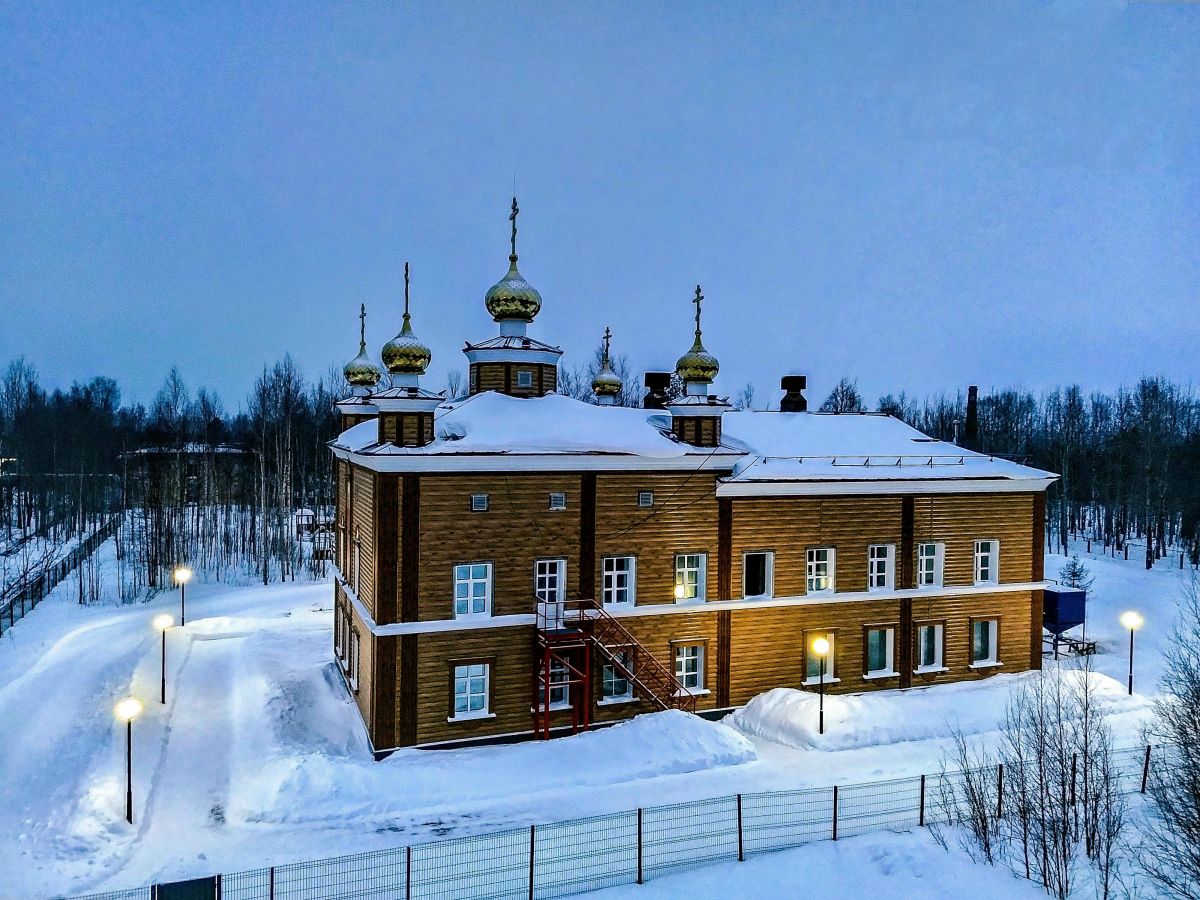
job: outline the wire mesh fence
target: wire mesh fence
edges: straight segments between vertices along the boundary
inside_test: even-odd
[[[651,807],[486,834],[221,875],[215,879],[214,900],[521,900],[544,900],[622,884],[640,883],[682,869],[876,831],[911,829],[956,820],[969,779],[976,789],[995,791],[997,817],[1003,813],[1003,773],[998,770],[957,771],[833,787],[745,794]],[[1169,748],[1161,748],[1155,758],[1149,746],[1113,751],[1112,758],[1124,793],[1146,792],[1154,758],[1169,765]],[[87,895],[75,900],[164,900],[166,885]]]

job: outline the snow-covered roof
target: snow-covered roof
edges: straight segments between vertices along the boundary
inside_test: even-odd
[[[389,461],[387,469],[403,470],[407,464],[429,471],[435,459],[443,459],[447,467],[480,466],[479,456],[505,457],[505,468],[519,467],[515,458],[526,458],[529,468],[547,469],[569,459],[570,466],[717,469],[728,473],[722,484],[735,493],[776,492],[771,486],[814,482],[945,481],[1004,481],[1048,484],[1054,475],[1004,459],[968,451],[951,443],[932,439],[895,418],[881,414],[838,414],[753,411],[727,411],[723,417],[721,447],[697,447],[677,440],[670,430],[670,415],[666,411],[600,406],[553,393],[539,398],[517,398],[488,391],[442,404],[435,413],[435,441],[421,448],[403,448],[378,441],[378,423],[370,419],[343,432],[333,444],[335,452]]]

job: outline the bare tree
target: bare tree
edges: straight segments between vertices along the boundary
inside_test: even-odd
[[[845,413],[864,412],[863,401],[858,391],[856,381],[844,377],[836,385],[820,408],[820,412]]]

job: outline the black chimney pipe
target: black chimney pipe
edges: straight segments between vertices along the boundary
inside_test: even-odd
[[[808,402],[804,394],[807,384],[806,376],[800,375],[792,375],[781,378],[781,388],[786,392],[780,403],[780,411],[785,412],[806,412],[808,408]]]
[[[979,437],[978,403],[978,386],[970,385],[968,389],[966,416],[963,438],[963,445],[968,449],[974,450],[978,449]]]
[[[643,409],[665,409],[669,398],[668,393],[671,380],[671,373],[665,372],[645,372],[644,381],[647,392],[643,400]]]

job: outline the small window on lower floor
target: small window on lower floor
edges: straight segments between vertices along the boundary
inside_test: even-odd
[[[554,658],[551,662],[550,671],[550,710],[570,708],[570,675],[566,664]],[[538,677],[538,709],[545,709],[546,699],[546,689],[544,673],[539,670]]]
[[[347,668],[347,673],[352,690],[357,691],[359,684],[360,637],[356,631],[351,630],[350,635]]]
[[[824,632],[817,631],[807,633],[806,638],[805,667],[805,683],[816,684],[821,681],[823,663],[824,681],[829,682],[835,680],[836,636],[834,632]],[[824,654],[820,652],[821,647],[816,643],[824,639],[826,646]]]
[[[479,512],[484,511],[488,511],[490,503],[488,494],[471,494],[471,511]]]
[[[702,690],[704,685],[704,645],[677,645],[675,649],[675,670],[676,678],[683,687],[690,691]]]
[[[877,677],[895,674],[894,663],[894,628],[887,627],[866,628],[865,647],[865,674],[869,677]]]
[[[458,719],[477,718],[487,716],[489,712],[489,697],[490,665],[486,663],[473,663],[454,666],[453,673],[453,718]]]
[[[654,502],[654,495],[652,491],[640,491],[638,494],[638,506],[644,508],[652,507]]]
[[[554,510],[565,510],[567,506],[565,493],[557,492],[553,492],[549,494],[549,509]]]
[[[917,626],[917,651],[916,655],[917,663],[916,672],[939,671],[943,666],[943,648],[944,628],[942,624],[931,623]]]
[[[632,684],[627,675],[630,663],[629,653],[624,652],[617,655],[617,660],[621,663],[620,667],[612,663],[608,663],[603,666],[603,700],[610,700],[633,699]]]
[[[522,388],[532,388],[534,381],[534,373],[529,370],[517,370],[517,387]]]
[[[998,663],[998,619],[981,619],[972,621],[972,635],[971,660],[973,665],[986,665]]]

